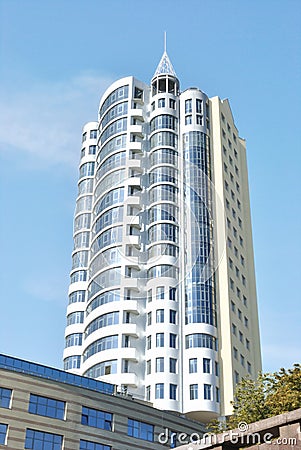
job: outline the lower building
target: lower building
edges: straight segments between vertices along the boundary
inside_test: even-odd
[[[117,392],[115,385],[99,381],[38,364],[0,354],[0,447],[9,450],[29,449],[36,450],[140,450],[150,449],[155,450],[173,448],[178,444],[178,436],[184,433],[188,435],[197,434],[202,436],[205,430],[203,425],[178,414],[153,408],[151,404]]]

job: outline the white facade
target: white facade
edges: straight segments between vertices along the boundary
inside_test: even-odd
[[[244,141],[239,138],[227,99],[223,102],[217,97],[210,99],[199,89],[192,88],[180,93],[178,79],[165,51],[150,86],[130,77],[124,78],[111,85],[101,98],[98,122],[90,122],[84,127],[80,166],[79,190],[74,223],[74,250],[67,312],[66,345],[64,352],[64,369],[117,384],[119,388],[151,402],[156,407],[180,412],[202,421],[231,412],[230,403],[237,380],[248,373],[253,377],[261,367],[261,362],[245,148]]]

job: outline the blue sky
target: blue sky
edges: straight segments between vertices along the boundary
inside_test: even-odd
[[[97,107],[103,91],[112,81],[131,74],[146,82],[150,80],[160,59],[163,48],[163,31],[167,30],[168,52],[180,80],[182,89],[196,85],[209,95],[229,99],[240,134],[247,140],[248,161],[263,361],[264,371],[273,371],[301,360],[301,295],[298,283],[301,277],[300,262],[300,198],[301,36],[301,2],[297,0],[192,0],[88,0],[42,1],[0,0],[0,96],[1,220],[1,307],[0,352],[60,367],[64,341],[65,312],[71,262],[73,214],[75,204],[81,130],[85,122],[97,119]]]

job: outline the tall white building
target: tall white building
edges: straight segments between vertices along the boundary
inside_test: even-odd
[[[65,370],[117,384],[120,389],[151,402],[155,407],[184,413],[203,422],[231,412],[231,401],[236,382],[245,375],[256,376],[261,367],[260,345],[247,173],[245,141],[239,137],[228,101],[216,97],[209,99],[200,89],[192,88],[180,91],[179,81],[165,51],[149,86],[133,77],[124,78],[110,85],[100,101],[98,121],[86,124],[83,129],[77,200],[74,223],[74,246],[65,338],[64,363]]]

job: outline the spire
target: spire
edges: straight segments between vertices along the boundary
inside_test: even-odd
[[[167,54],[166,47],[166,32],[164,32],[164,51],[160,61],[155,72],[154,77],[161,74],[169,74],[175,77],[177,77],[175,71],[169,58]]]

